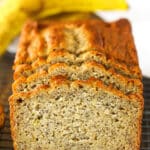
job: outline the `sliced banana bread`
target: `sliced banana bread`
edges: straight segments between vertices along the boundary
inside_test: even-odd
[[[39,58],[44,60],[49,61],[48,57],[50,53],[55,50],[66,50],[70,53],[77,56],[81,56],[81,61],[87,59],[86,58],[95,57],[85,52],[93,50],[98,51],[98,53],[101,53],[103,57],[100,56],[99,62],[118,71],[120,73],[128,76],[137,78],[141,78],[141,73],[138,64],[137,56],[136,51],[131,33],[131,29],[130,25],[128,21],[124,19],[122,19],[116,22],[111,23],[107,23],[101,20],[95,19],[90,19],[88,20],[79,21],[59,22],[60,21],[54,22],[50,22],[46,24],[42,23],[33,22],[29,22],[25,27],[23,31],[15,61],[14,70],[18,65],[27,64],[32,64]],[[93,53],[93,55],[99,55]]]
[[[126,94],[133,93],[142,93],[142,84],[139,79],[134,79],[127,77],[122,76],[122,75],[115,73],[112,69],[106,70],[104,66],[94,61],[88,61],[90,62],[86,62],[79,66],[73,65],[68,65],[65,63],[56,63],[52,65],[45,71],[35,72],[37,73],[32,74],[28,77],[27,78],[22,76],[23,77],[18,78],[13,84],[13,92],[31,91],[41,85],[45,85],[49,84],[50,78],[54,76],[61,75],[65,76],[72,81],[80,79],[85,80],[91,78],[89,77],[94,77],[103,81],[106,85],[110,85],[111,84],[115,87],[120,90],[124,93]]]
[[[143,107],[143,98],[139,95],[131,95],[126,96],[121,92],[111,87],[104,86],[103,83],[95,79],[70,81],[60,76],[58,76],[51,79],[50,85],[38,87],[34,92],[16,93],[10,98],[11,127],[14,144],[14,148],[17,150],[35,150],[39,149],[44,150],[84,150],[118,150],[139,150],[140,145],[141,127],[141,123]]]
[[[69,65],[75,65],[79,66],[86,61],[96,61],[96,62],[101,64],[107,69],[112,69],[119,74],[132,78],[134,78],[136,77],[132,74],[131,73],[126,64],[119,62],[112,58],[110,59],[106,58],[106,55],[97,50],[90,50],[85,52],[78,55],[76,55],[67,51],[68,50],[54,50],[50,52],[49,52],[48,56],[44,57],[37,57],[37,59],[36,60],[32,62],[27,64],[27,62],[23,62],[23,64],[15,65],[14,68],[15,68],[14,77],[15,80],[21,76],[29,77],[31,74],[43,70],[47,71],[50,65],[62,62],[62,63],[66,63]],[[135,72],[139,72],[140,73],[139,67],[137,66],[132,66],[131,64],[130,68]],[[140,78],[140,76],[136,78]],[[16,66],[18,67],[15,67]]]
[[[48,83],[48,79],[53,75],[67,75],[71,80],[82,79],[86,79],[92,76],[97,78],[103,80],[105,84],[113,84],[117,88],[121,90],[126,94],[131,93],[142,92],[141,74],[138,65],[136,53],[134,45],[132,41],[132,37],[129,31],[131,30],[128,21],[123,19],[113,23],[106,23],[100,20],[96,19],[90,19],[90,20],[67,22],[51,22],[47,24],[42,23],[38,24],[34,22],[26,25],[24,30],[22,36],[18,52],[16,58],[14,67],[15,71],[14,76],[15,81],[13,88],[14,91],[26,91],[30,89],[33,89],[39,85]],[[41,74],[46,71],[48,74],[39,79],[39,72],[43,72]],[[125,41],[122,42],[119,41],[117,35]],[[65,63],[68,65],[57,65],[57,63]],[[37,80],[41,80],[40,84],[34,85],[39,81]],[[92,25],[98,27],[93,30]],[[31,77],[35,77],[32,84]],[[110,40],[110,38],[116,39],[116,41]],[[119,53],[124,53],[118,57]],[[107,32],[111,32],[110,33],[109,37]],[[109,49],[107,45],[110,45]],[[114,44],[116,45],[114,49]],[[130,50],[125,50],[130,48]],[[125,56],[128,54],[128,57]],[[131,59],[130,61],[129,56]],[[30,88],[23,88],[28,87]]]
[[[138,63],[136,51],[131,33],[131,28],[129,22],[124,19],[111,23],[107,23],[97,19],[88,19],[80,21],[61,21],[29,22],[25,27],[22,33],[21,39],[14,64],[14,72],[13,95],[9,98],[10,107],[11,128],[14,146],[14,150],[111,150],[140,150],[141,126],[143,107],[144,103],[142,94],[143,90],[141,79],[141,74]]]

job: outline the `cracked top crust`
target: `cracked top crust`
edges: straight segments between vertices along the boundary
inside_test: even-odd
[[[101,20],[95,19],[88,19],[83,21],[71,21],[67,22],[56,21],[58,22],[53,21],[49,22],[45,21],[39,23],[30,21],[25,26],[22,34],[15,61],[14,69],[17,70],[20,65],[26,64],[30,66],[32,71],[32,64],[37,61],[37,59],[48,62],[50,57],[49,56],[51,52],[59,50],[67,50],[68,52],[76,57],[85,53],[92,50],[102,53],[107,60],[106,64],[112,62],[112,67],[116,68],[120,65],[121,71],[119,72],[123,72],[130,77],[137,78],[141,78],[141,72],[139,68],[137,55],[136,50],[131,32],[131,27],[129,22],[125,19],[121,19],[115,22],[107,23]],[[52,56],[57,58],[57,55]]]

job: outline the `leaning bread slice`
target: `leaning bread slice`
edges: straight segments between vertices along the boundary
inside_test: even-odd
[[[131,28],[129,22],[124,19],[111,23],[107,23],[101,20],[95,19],[88,19],[82,21],[56,22],[50,22],[46,26],[41,23],[33,22],[28,23],[25,27],[22,33],[21,41],[19,46],[15,61],[14,70],[18,65],[25,64],[33,64],[38,58],[42,58],[46,60],[49,56],[50,52],[57,50],[62,50],[60,49],[66,50],[76,56],[77,56],[88,51],[94,50],[98,51],[104,55],[107,60],[115,61],[116,62],[111,64],[114,68],[118,68],[114,65],[121,66],[117,64],[123,64],[124,67],[120,68],[120,73],[125,74],[134,78],[141,78],[141,73],[138,64],[137,56],[131,32]],[[106,60],[106,65],[108,64]],[[128,70],[128,72],[125,71]]]
[[[132,65],[131,65],[129,70],[126,64],[125,66],[125,64],[112,59],[108,58],[102,53],[96,50],[90,50],[80,54],[81,55],[76,56],[75,54],[70,53],[66,50],[53,50],[55,51],[51,51],[48,56],[47,59],[38,57],[32,64],[23,64],[17,65],[16,69],[15,67],[14,78],[15,80],[21,76],[28,77],[33,74],[40,71],[47,71],[49,67],[53,64],[58,63],[65,63],[69,65],[75,65],[79,66],[85,62],[88,61],[95,61],[100,64],[102,64],[105,68],[110,69],[110,68],[114,70],[117,74],[127,77],[131,78],[135,78],[135,76],[131,75],[130,74],[130,69],[134,70],[138,75],[140,72],[138,73],[139,70],[137,66],[136,68],[135,65],[133,69]]]
[[[31,75],[27,78],[23,77],[18,78],[13,84],[13,92],[23,92],[31,91],[40,86],[49,84],[50,78],[54,76],[61,75],[65,76],[69,79],[73,81],[76,80],[81,80],[79,79],[85,80],[90,78],[93,77],[97,79],[101,80],[107,85],[111,84],[116,88],[120,90],[124,93],[126,94],[133,93],[142,93],[142,89],[143,89],[141,81],[138,79],[131,79],[123,76],[116,73],[112,70],[106,70],[104,66],[94,61],[87,61],[89,62],[85,62],[80,66],[72,65],[68,65],[65,63],[56,63],[52,65],[48,68],[48,72],[44,71],[38,72]]]
[[[11,128],[14,145],[15,150],[27,149],[30,150],[44,149],[53,150],[60,150],[64,149],[69,150],[84,149],[93,150],[98,150],[102,149],[107,150],[114,150],[118,149],[125,150],[139,150],[140,146],[141,127],[141,123],[143,107],[143,98],[139,95],[134,95],[130,94],[126,96],[121,92],[109,86],[109,87],[104,86],[103,83],[95,79],[91,79],[84,81],[82,80],[70,81],[61,76],[58,76],[51,79],[50,85],[38,87],[34,92],[18,93],[13,94],[9,100],[10,104],[10,108]]]

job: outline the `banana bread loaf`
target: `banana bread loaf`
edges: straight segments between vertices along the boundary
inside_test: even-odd
[[[143,88],[141,79],[142,75],[138,64],[138,60],[131,31],[130,23],[125,18],[111,23],[107,23],[98,19],[87,19],[80,21],[58,21],[28,22],[23,29],[19,45],[14,64],[14,73],[13,94],[9,99],[10,107],[11,128],[13,141],[15,150],[105,150],[140,150],[141,127],[141,123],[144,103],[142,94]]]

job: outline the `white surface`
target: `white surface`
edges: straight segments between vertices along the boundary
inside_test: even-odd
[[[150,1],[146,0],[128,0],[129,8],[131,8],[127,11],[121,11],[103,12],[101,11],[96,13],[99,15],[107,21],[113,21],[120,18],[124,17],[129,19],[132,25],[132,28],[135,41],[135,44],[137,48],[139,59],[140,66],[142,70],[143,75],[146,76],[150,77],[150,6]],[[15,52],[17,40],[14,40],[16,41],[12,43],[8,49],[9,49],[10,52]]]

